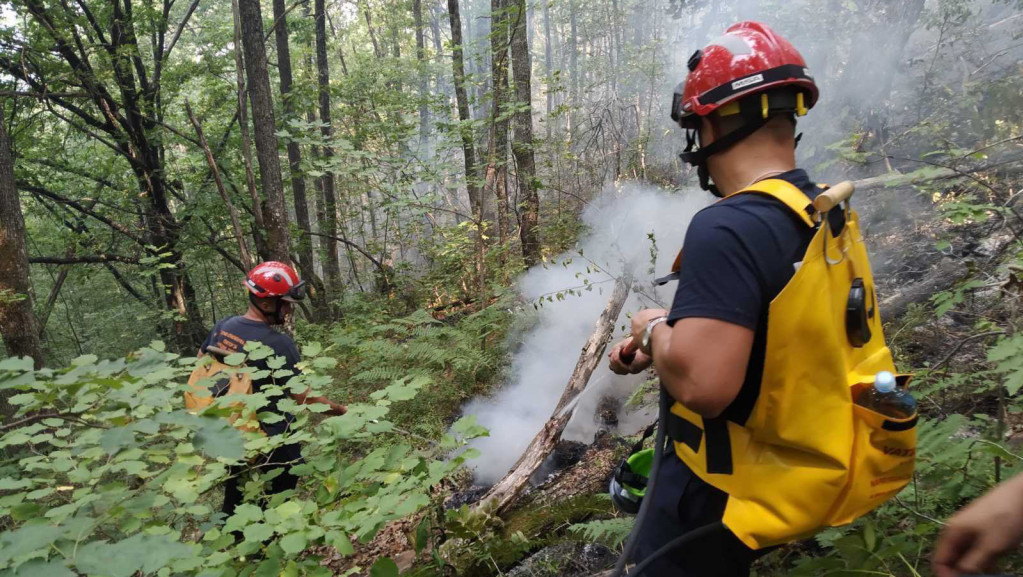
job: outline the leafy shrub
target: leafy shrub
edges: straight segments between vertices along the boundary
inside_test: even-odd
[[[628,538],[635,521],[634,517],[619,517],[610,519],[592,521],[585,523],[574,524],[569,527],[569,531],[580,535],[588,541],[600,542],[610,547],[615,548],[623,544]]]
[[[399,378],[372,395],[371,402],[350,405],[348,415],[317,420],[314,415],[328,410],[325,405],[298,405],[289,399],[278,404],[297,418],[287,434],[273,437],[239,431],[222,418],[231,410],[219,400],[199,415],[183,410],[184,381],[197,361],[166,352],[162,343],[156,342],[124,359],[102,361],[91,355],[79,357],[68,368],[33,370],[30,359],[0,360],[0,390],[10,392],[18,413],[0,427],[0,447],[8,456],[0,467],[0,516],[10,519],[0,535],[0,575],[71,577],[77,574],[120,577],[142,574],[211,576],[299,574],[328,575],[315,556],[302,554],[313,545],[331,545],[342,555],[353,554],[353,541],[368,541],[389,521],[411,515],[429,503],[431,488],[473,456],[463,442],[484,432],[469,419],[458,422],[431,453],[414,449],[399,435],[370,449],[370,442],[394,431],[388,416],[394,403],[411,400],[429,381],[424,376]],[[303,374],[292,376],[282,369],[283,359],[269,360],[274,377],[288,382],[242,398],[250,409],[265,407],[269,396],[288,391],[322,390],[332,379],[322,373],[336,364],[314,344],[304,348]],[[269,496],[263,494],[264,482],[276,473],[262,470],[259,459],[275,446],[301,441],[305,462],[291,468],[302,479],[298,490]],[[227,520],[215,509],[216,494],[235,466],[244,465],[245,503]],[[361,459],[337,450],[340,444],[367,447]],[[268,349],[255,345],[248,355],[268,357]]]

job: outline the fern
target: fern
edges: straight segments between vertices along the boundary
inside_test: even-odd
[[[603,543],[612,548],[620,546],[628,537],[634,525],[634,517],[619,517],[610,519],[592,521],[585,523],[574,524],[568,527],[569,531],[581,535],[585,540]]]

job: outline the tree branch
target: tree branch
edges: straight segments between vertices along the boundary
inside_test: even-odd
[[[30,264],[56,264],[60,265],[81,264],[93,264],[117,262],[129,264],[139,264],[139,258],[131,256],[101,253],[96,255],[88,255],[69,257],[41,256],[35,257],[29,257]]]
[[[120,224],[112,221],[90,209],[73,200],[65,198],[42,187],[28,184],[23,182],[18,182],[18,188],[34,194],[38,196],[42,196],[59,203],[73,208],[79,212],[95,219],[132,240],[141,246],[146,247],[147,243],[144,239]]]
[[[120,285],[133,297],[140,302],[148,306],[152,304],[150,300],[147,299],[133,287],[127,279],[109,262],[104,262],[103,265],[111,274]]]
[[[176,44],[184,29],[187,23],[201,0],[194,0],[187,10],[185,15],[175,31],[169,44],[161,56],[161,60],[166,60]]]
[[[306,234],[328,238],[341,242],[355,249],[383,272],[386,274],[390,272],[390,268],[371,255],[370,253],[360,246],[344,238],[318,232],[308,231]]]

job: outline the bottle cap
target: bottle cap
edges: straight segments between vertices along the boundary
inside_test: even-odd
[[[896,387],[896,381],[894,375],[888,371],[881,371],[876,374],[874,384],[876,391],[883,393],[889,393],[894,391]]]

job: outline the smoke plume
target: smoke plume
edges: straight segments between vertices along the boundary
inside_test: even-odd
[[[488,485],[502,478],[550,416],[576,364],[582,346],[593,331],[597,318],[607,304],[615,279],[631,266],[637,281],[617,325],[616,334],[628,323],[627,314],[646,307],[669,307],[675,286],[654,287],[651,280],[666,273],[683,241],[685,231],[693,215],[710,201],[710,196],[700,191],[673,192],[636,182],[625,182],[595,198],[582,216],[589,230],[578,244],[581,251],[565,253],[544,266],[532,267],[519,282],[519,291],[530,303],[545,298],[534,325],[514,339],[521,341],[514,354],[507,383],[490,397],[471,401],[463,412],[476,415],[480,424],[490,429],[490,436],[473,443],[483,454],[474,462],[477,481]],[[643,376],[622,377],[612,374],[603,360],[588,385],[565,432],[566,439],[590,442],[597,429],[593,416],[602,394],[625,397],[643,381]],[[593,288],[547,303],[546,296],[584,285],[585,278]],[[641,426],[626,420],[621,429],[629,434],[628,425]],[[656,262],[650,263],[655,242]]]

